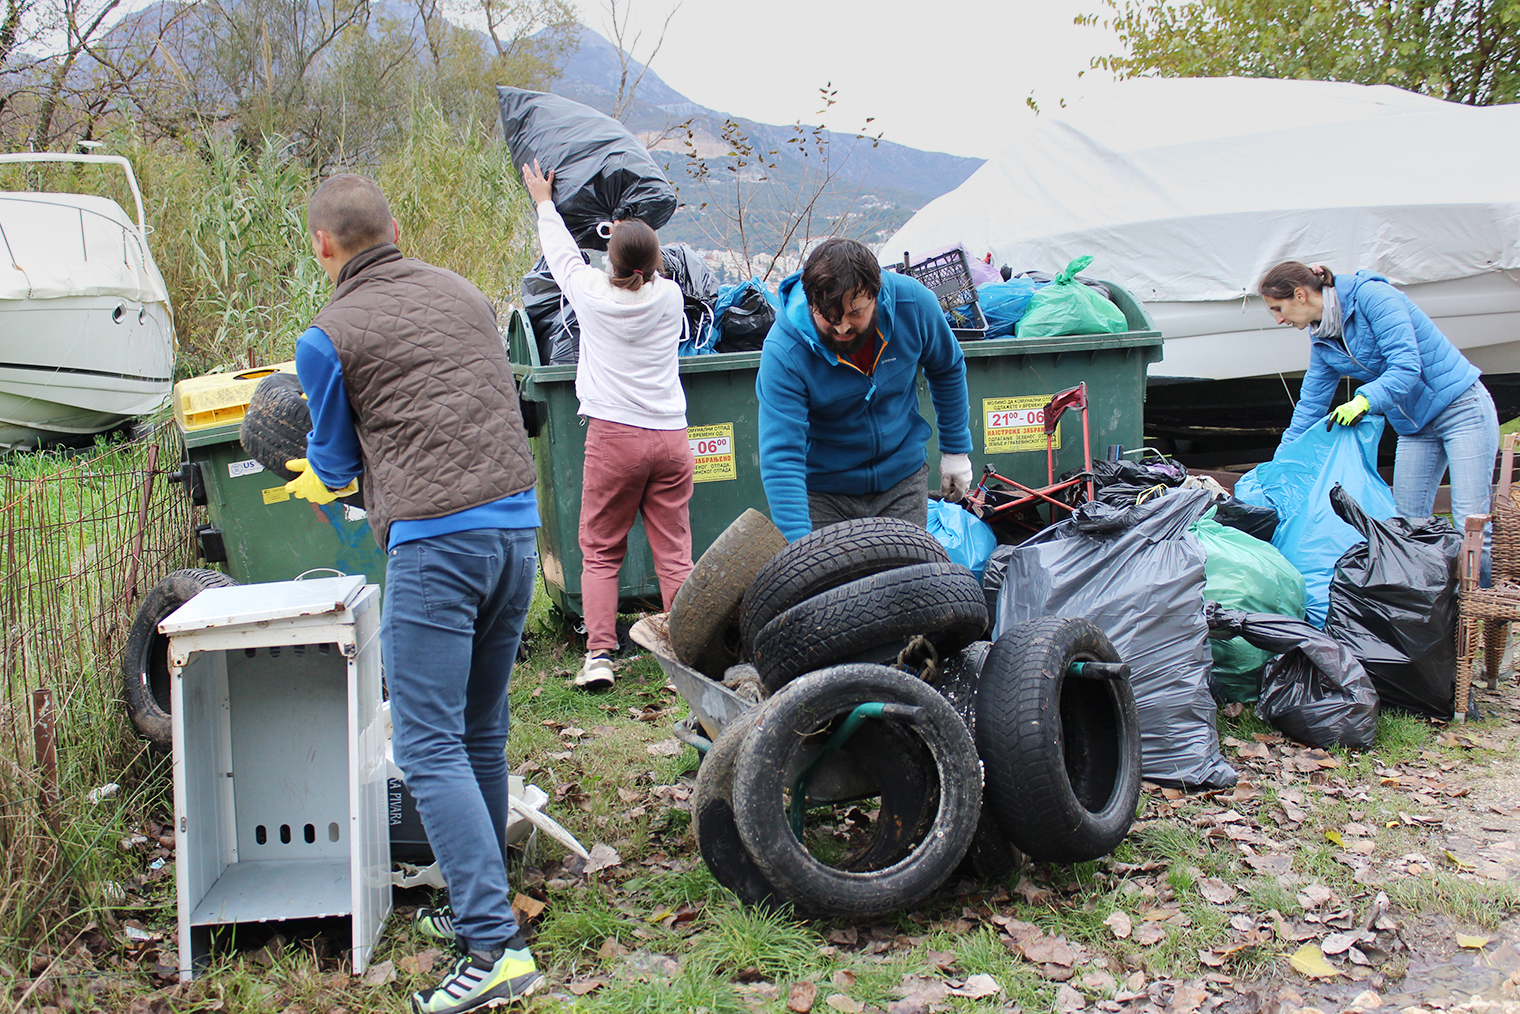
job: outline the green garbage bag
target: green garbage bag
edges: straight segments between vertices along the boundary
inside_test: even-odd
[[[1212,509],[1189,529],[1199,538],[1206,554],[1204,599],[1239,603],[1230,607],[1256,613],[1268,613],[1301,619],[1305,616],[1306,594],[1304,578],[1276,547],[1242,531],[1215,522]],[[1257,699],[1262,668],[1273,655],[1237,637],[1226,640],[1210,638],[1214,662],[1211,688],[1218,699],[1250,703]]]
[[[1036,291],[1016,328],[1017,338],[1032,338],[1069,335],[1120,333],[1128,330],[1128,324],[1122,311],[1097,291],[1075,280],[1075,276],[1094,261],[1092,255],[1073,259],[1050,284]]]

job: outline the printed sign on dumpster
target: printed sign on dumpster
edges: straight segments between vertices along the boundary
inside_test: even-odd
[[[1050,400],[1049,394],[1016,397],[988,398],[983,400],[984,440],[984,454],[1038,450],[1045,451],[1044,411]],[[1061,447],[1060,427],[1056,428],[1053,445],[1058,451]]]
[[[731,422],[713,425],[688,427],[688,438],[695,461],[694,482],[735,480],[737,476],[733,439],[734,427]]]

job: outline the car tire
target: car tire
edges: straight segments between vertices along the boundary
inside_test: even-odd
[[[748,586],[763,565],[788,544],[782,534],[766,516],[750,507],[731,523],[700,557],[674,598],[668,620],[669,639],[679,661],[715,679],[721,679],[725,670],[739,660],[737,630],[731,631],[737,610]]]
[[[307,457],[307,437],[312,427],[310,412],[297,374],[281,370],[265,377],[255,389],[248,403],[239,431],[239,440],[245,451],[266,470],[288,483],[297,475],[285,466],[287,460]],[[363,478],[361,474],[358,493],[342,498],[341,503],[363,509],[364,505]]]
[[[771,694],[799,675],[840,662],[863,659],[874,661],[889,660],[916,635],[927,635],[943,659],[984,634],[988,625],[985,597],[975,576],[964,566],[943,562],[908,566],[869,575],[828,590],[784,610],[762,628],[756,638],[753,659],[763,685]]]
[[[746,657],[752,656],[756,636],[762,628],[784,610],[829,589],[880,572],[921,563],[948,562],[948,556],[939,542],[922,527],[900,518],[861,518],[835,523],[816,530],[785,547],[761,568],[745,593],[740,612],[740,636]]]
[[[123,700],[128,716],[138,733],[154,747],[166,751],[172,749],[172,727],[168,646],[169,637],[158,632],[158,623],[205,589],[238,585],[237,581],[225,574],[207,569],[183,569],[169,573],[149,590],[139,606],[128,634],[122,663],[123,683]]]
[[[812,906],[831,916],[862,919],[910,907],[941,885],[957,867],[972,840],[980,810],[980,770],[973,743],[963,723],[944,699],[918,678],[875,664],[848,664],[825,669],[796,679],[762,706],[740,748],[733,789],[735,816],[741,839],[769,881],[792,898],[807,898]],[[910,844],[891,864],[872,869],[854,869],[831,865],[808,850],[793,832],[787,813],[788,776],[817,737],[859,706],[870,701],[916,709],[898,727],[921,743],[932,764],[928,805]]]
[[[1141,736],[1134,694],[1128,678],[1105,679],[1067,675],[1073,661],[1119,662],[1118,654],[1100,629],[1086,620],[1050,617],[1022,623],[996,640],[981,670],[976,697],[976,739],[986,772],[986,794],[999,826],[1010,841],[1032,859],[1062,863],[1092,860],[1112,852],[1128,833],[1137,809],[1141,777]]]

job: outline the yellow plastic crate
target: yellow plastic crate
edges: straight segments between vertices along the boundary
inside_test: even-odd
[[[183,432],[242,421],[254,390],[265,377],[278,372],[296,372],[293,360],[274,365],[258,367],[234,373],[209,374],[181,381],[175,385],[174,409],[176,419]]]

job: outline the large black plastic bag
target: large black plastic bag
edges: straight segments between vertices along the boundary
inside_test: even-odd
[[[697,251],[685,244],[668,244],[661,247],[664,274],[679,285],[683,293],[683,304],[688,323],[688,335],[700,336],[705,329],[710,330],[713,324],[714,306],[718,296],[718,284],[714,273]]]
[[[1356,544],[1339,558],[1329,588],[1329,606],[1324,630],[1349,648],[1366,669],[1384,706],[1433,718],[1451,718],[1453,713],[1456,657],[1455,633],[1458,616],[1457,565],[1462,538],[1448,521],[1438,518],[1409,519],[1394,517],[1383,523],[1368,516],[1351,496],[1338,485],[1329,494],[1337,515],[1363,535],[1367,542]]]
[[[520,175],[522,165],[537,161],[543,172],[554,171],[553,200],[577,244],[586,249],[606,250],[606,240],[596,233],[600,223],[637,217],[656,229],[667,223],[677,208],[677,193],[646,148],[621,123],[589,107],[561,96],[508,87],[497,87],[505,143],[515,171]]]
[[[1348,648],[1304,620],[1286,616],[1222,609],[1216,602],[1208,602],[1205,611],[1211,633],[1222,637],[1239,636],[1258,648],[1277,654],[1265,665],[1254,713],[1297,741],[1319,747],[1342,746],[1361,749],[1370,748],[1376,733],[1379,698],[1370,676]]]
[[[718,351],[724,353],[760,350],[775,320],[776,311],[761,283],[752,280],[739,285],[734,292],[725,292],[718,305],[716,322]]]
[[[578,363],[579,328],[575,313],[563,296],[547,265],[546,259],[541,257],[536,266],[523,277],[521,289],[525,312],[529,319],[540,352],[540,362],[547,364]]]
[[[1278,523],[1278,515],[1273,507],[1248,504],[1231,495],[1217,503],[1215,518],[1220,524],[1235,528],[1263,541],[1270,543]]]
[[[1097,501],[1081,505],[1070,520],[1052,526],[1019,546],[999,547],[984,573],[984,588],[999,585],[993,638],[1026,620],[1049,616],[1086,618],[1101,628],[1130,667],[1142,733],[1143,777],[1161,784],[1188,788],[1232,786],[1238,777],[1220,751],[1216,727],[1216,705],[1209,688],[1211,657],[1203,611],[1205,556],[1197,538],[1186,530],[1210,506],[1211,494],[1201,490],[1178,490],[1135,507],[1117,508]]]

